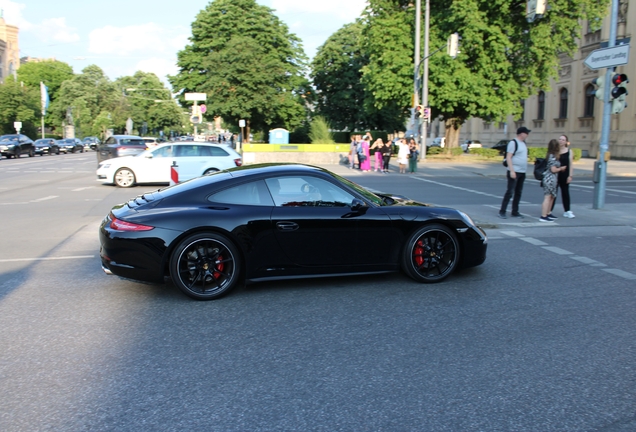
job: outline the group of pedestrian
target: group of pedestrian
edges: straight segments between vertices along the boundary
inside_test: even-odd
[[[413,173],[417,172],[417,162],[419,158],[419,147],[414,138],[410,138],[407,144],[406,138],[401,138],[397,143],[398,148],[397,159],[399,167],[399,171],[402,175],[407,172],[407,165],[408,167],[408,172]]]
[[[390,161],[392,154],[392,143],[388,139],[385,143],[381,138],[376,139],[371,145],[372,137],[369,131],[364,136],[360,135],[353,135],[351,141],[349,155],[349,169],[355,169],[357,160],[357,168],[364,172],[368,172],[372,170],[371,165],[371,154],[373,154],[374,160],[373,170],[377,172],[389,173]]]
[[[569,148],[570,144],[567,135],[561,135],[558,140],[554,139],[549,141],[547,149],[547,167],[543,175],[542,185],[544,192],[540,222],[552,222],[558,218],[552,214],[559,189],[561,190],[564,212],[563,216],[567,218],[574,218],[570,205],[569,185],[572,181],[573,169],[573,155]],[[524,218],[519,211],[519,205],[526,175],[528,151],[525,141],[531,131],[525,127],[519,127],[516,138],[510,141],[507,146],[505,159],[507,167],[507,186],[499,212],[499,218],[507,218],[507,207],[512,197],[512,203],[511,216],[515,218]]]

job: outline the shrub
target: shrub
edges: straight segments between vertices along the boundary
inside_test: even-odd
[[[502,157],[501,156],[498,150],[489,148],[474,148],[476,149],[471,149],[468,151],[472,154],[477,154],[486,158],[500,159]]]
[[[313,119],[310,126],[309,136],[312,144],[334,144],[335,142],[330,131],[329,125],[324,117],[318,116]]]

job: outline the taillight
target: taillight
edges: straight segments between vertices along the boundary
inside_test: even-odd
[[[117,219],[112,213],[110,216],[111,219],[110,228],[114,230],[121,231],[148,231],[153,229],[155,227],[138,224],[132,223]]]
[[[234,160],[235,165],[237,166],[241,166],[242,164],[242,159],[238,158]]]

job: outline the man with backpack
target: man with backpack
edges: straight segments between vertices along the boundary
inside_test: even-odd
[[[503,198],[499,214],[499,218],[507,219],[506,211],[511,197],[513,198],[511,216],[517,218],[524,218],[519,212],[519,205],[526,175],[528,151],[525,141],[531,131],[525,127],[521,127],[517,129],[517,135],[515,139],[511,140],[508,144],[506,152],[507,180],[507,188]]]

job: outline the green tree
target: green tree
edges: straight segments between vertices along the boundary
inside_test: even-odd
[[[316,112],[325,117],[335,129],[352,131],[359,130],[392,130],[401,128],[404,113],[402,109],[391,103],[379,109],[374,104],[373,94],[367,91],[362,81],[362,69],[368,62],[368,57],[363,51],[361,42],[363,25],[359,21],[344,26],[332,35],[328,39],[319,49],[312,63],[311,77],[317,92],[316,99]]]
[[[33,139],[38,137],[37,129],[40,121],[41,112],[40,108],[39,83],[37,88],[30,86],[20,84],[12,77],[8,77],[3,84],[0,84],[0,134],[11,134],[16,133],[13,123],[17,121],[22,122],[21,132]]]
[[[457,146],[460,126],[470,117],[501,120],[510,114],[517,115],[521,113],[520,101],[539,90],[548,88],[550,79],[558,76],[559,54],[573,54],[582,20],[596,18],[606,12],[609,0],[552,0],[544,17],[529,24],[525,16],[525,2],[512,2],[505,0],[431,0],[430,51],[444,46],[450,33],[458,32],[461,38],[460,53],[454,60],[442,53],[431,56],[429,66],[429,100],[434,116],[441,115],[445,120],[447,127],[447,147]],[[413,10],[408,0],[371,0],[364,14],[367,49],[371,52],[369,65],[363,70],[365,86],[374,93],[377,106],[397,101],[404,106],[409,106],[412,92],[413,54]],[[390,35],[382,35],[388,28]]]
[[[182,121],[182,110],[172,98],[171,92],[160,80],[154,73],[150,73],[139,71],[132,76],[123,77],[116,80],[115,83],[127,97],[126,97],[131,109],[131,118],[139,131],[143,123],[146,122],[149,131],[158,130],[162,130],[165,132],[170,129],[180,128]]]
[[[48,60],[40,62],[28,62],[21,65],[17,72],[18,80],[33,88],[39,88],[41,81],[48,87],[49,97],[51,101],[55,100],[58,91],[63,82],[72,78],[74,74],[72,67],[66,63],[55,60]]]
[[[240,118],[248,120],[248,137],[250,127],[264,131],[276,127],[294,128],[302,122],[306,115],[303,96],[308,85],[303,75],[306,59],[299,40],[295,35],[289,33],[287,26],[278,19],[270,8],[259,5],[253,0],[215,0],[199,13],[192,25],[191,43],[178,53],[179,74],[168,77],[174,89],[183,89],[187,92],[203,92],[209,96],[206,104],[211,115],[223,117],[227,121],[236,124]]]
[[[90,65],[69,80],[63,82],[57,94],[56,100],[52,102],[49,108],[51,115],[50,123],[55,126],[60,126],[64,124],[75,124],[77,136],[83,136],[91,134],[98,130],[102,127],[96,127],[92,124],[102,111],[109,113],[114,128],[119,131],[124,131],[126,119],[131,115],[131,108],[122,91],[103,73],[102,69],[95,65]]]

